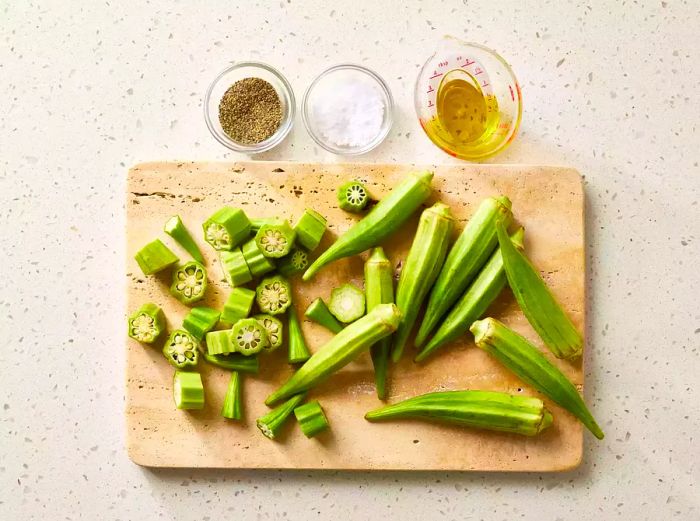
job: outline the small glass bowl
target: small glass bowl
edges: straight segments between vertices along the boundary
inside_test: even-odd
[[[317,76],[307,89],[304,95],[302,103],[302,119],[307,130],[312,139],[320,146],[331,153],[350,156],[363,154],[375,148],[386,138],[393,124],[393,116],[394,104],[392,96],[386,83],[378,74],[363,66],[352,64],[340,64],[329,68]],[[351,75],[359,75],[359,77],[376,85],[381,96],[384,109],[382,122],[378,133],[369,143],[359,146],[339,146],[331,142],[322,134],[314,117],[312,106],[314,97],[328,80],[335,80],[340,74]]]
[[[291,86],[284,76],[274,68],[261,62],[238,62],[222,71],[213,81],[207,90],[204,100],[204,112],[206,124],[215,139],[228,148],[237,152],[255,154],[269,150],[279,144],[286,136],[292,128],[296,110],[294,93]],[[242,144],[231,139],[224,131],[219,120],[219,104],[225,92],[237,81],[248,77],[256,77],[266,81],[273,87],[279,96],[282,107],[282,118],[279,127],[272,136],[263,141],[253,144]]]

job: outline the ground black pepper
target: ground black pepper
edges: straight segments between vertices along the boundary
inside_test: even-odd
[[[272,136],[279,127],[282,119],[282,107],[280,99],[277,93],[270,83],[260,78],[251,77],[236,81],[224,94],[219,105],[219,119],[223,130],[235,142],[243,144],[254,144],[259,143]]]

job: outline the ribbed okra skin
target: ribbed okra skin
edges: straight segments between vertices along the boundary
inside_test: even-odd
[[[183,247],[192,257],[196,261],[204,265],[205,262],[202,253],[182,221],[179,215],[175,215],[166,221],[164,227],[164,231]]]
[[[501,246],[505,271],[509,284],[521,309],[532,326],[547,346],[557,358],[572,359],[580,357],[583,347],[583,341],[582,337],[568,316],[556,300],[538,272],[523,253],[513,246],[509,240],[503,223],[497,221],[496,226],[498,239]]]
[[[226,355],[235,352],[236,350],[231,340],[231,330],[218,330],[216,331],[212,331],[206,334],[205,340],[207,352],[210,355]]]
[[[223,275],[225,280],[230,287],[239,286],[251,281],[253,277],[247,264],[240,248],[236,248],[231,251],[219,251],[219,259]]]
[[[240,209],[229,207],[223,207],[217,211],[203,223],[204,238],[216,251],[226,251],[231,250],[248,238],[251,226],[250,221],[244,212]]]
[[[245,356],[238,353],[233,353],[226,355],[209,355],[206,351],[202,353],[202,355],[205,361],[210,364],[223,369],[231,371],[235,371],[246,372],[256,374],[259,372],[259,362],[257,356]]]
[[[241,420],[243,417],[243,405],[241,384],[242,378],[239,372],[233,371],[231,374],[224,401],[221,412],[221,416],[228,419],[237,420]]]
[[[509,224],[512,217],[510,200],[506,197],[490,198],[484,199],[450,250],[435,283],[432,288],[423,320],[415,340],[416,347],[421,347],[444,315],[464,292],[494,251],[498,242],[494,226],[497,219]]]
[[[179,259],[163,242],[156,238],[155,240],[147,244],[136,253],[134,258],[145,276],[151,275],[166,269],[178,263]]]
[[[128,335],[132,338],[142,343],[151,344],[158,338],[165,329],[165,317],[163,311],[158,305],[149,302],[144,304],[134,313],[128,319]]]
[[[205,335],[216,326],[221,316],[220,312],[212,308],[201,306],[192,308],[183,320],[183,328],[187,331],[200,342],[204,339]]]
[[[231,291],[224,306],[221,316],[221,321],[231,325],[243,318],[247,318],[250,314],[255,300],[255,291],[242,287],[234,287]]]
[[[526,383],[530,385],[573,414],[599,439],[603,439],[604,435],[575,387],[559,369],[546,359],[544,355],[526,339],[497,320],[490,317],[473,323],[470,329],[475,338],[476,345],[498,360]]]
[[[298,406],[294,410],[294,414],[302,431],[307,438],[311,438],[329,428],[329,423],[325,414],[319,402],[315,400]]]
[[[303,280],[308,280],[316,274],[323,266],[338,259],[357,254],[377,245],[403,225],[413,213],[431,194],[431,183],[433,172],[426,171],[418,173],[411,173],[384,198],[372,208],[368,214],[337,239],[327,250],[316,259],[303,275]]]
[[[311,354],[305,340],[299,319],[293,305],[288,310],[288,331],[289,335],[288,342],[288,361],[290,364],[294,364],[306,362],[311,356]]]
[[[344,327],[331,313],[324,301],[319,297],[312,302],[305,311],[305,316],[311,320],[325,327],[334,333],[339,333]]]
[[[314,251],[319,244],[325,232],[327,225],[327,219],[311,208],[306,208],[303,214],[297,221],[293,227],[296,233],[298,243],[309,251]]]
[[[204,407],[205,399],[203,384],[199,372],[175,371],[173,383],[173,396],[177,409],[190,410],[201,409]]]
[[[273,260],[263,255],[262,251],[258,247],[254,239],[249,239],[241,248],[242,254],[248,268],[253,278],[254,277],[258,277],[274,270],[276,266]]]
[[[310,389],[357,357],[360,353],[395,331],[401,318],[400,312],[394,304],[383,304],[377,306],[368,314],[349,325],[336,335],[320,349],[314,353],[310,359],[291,376],[289,380],[267,398],[265,404],[270,405],[295,394]]]
[[[449,244],[454,224],[454,220],[449,207],[439,202],[422,212],[417,231],[406,259],[401,271],[396,293],[396,304],[402,314],[402,320],[393,338],[391,358],[395,363],[399,361],[406,343],[414,325],[421,306],[443,265]]]
[[[371,252],[369,257],[364,266],[366,306],[369,313],[376,307],[381,304],[389,304],[394,302],[393,273],[391,264],[382,247],[375,247]],[[375,384],[378,398],[382,400],[386,399],[386,383],[389,352],[391,341],[389,336],[372,345],[370,350],[375,376]]]
[[[424,360],[432,353],[444,345],[458,338],[467,332],[472,323],[481,317],[505,287],[507,283],[501,251],[499,247],[466,292],[448,313],[432,337],[416,357],[414,361],[419,362]],[[509,238],[518,249],[523,249],[523,241],[524,229],[521,227]]]
[[[294,410],[306,397],[306,393],[302,392],[293,396],[267,414],[257,419],[256,424],[262,433],[268,438],[274,440],[279,434],[286,420],[290,417]]]
[[[499,392],[468,390],[466,391],[456,391],[434,392],[421,395],[370,412],[365,415],[366,420],[374,422],[406,418],[413,418],[451,423],[469,427],[534,436],[551,425],[553,418],[540,399],[534,397],[518,396]]]

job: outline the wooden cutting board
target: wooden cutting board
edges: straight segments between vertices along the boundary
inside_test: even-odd
[[[535,438],[412,421],[372,424],[363,420],[364,413],[381,405],[375,394],[371,361],[366,353],[310,393],[323,404],[332,428],[316,439],[306,440],[292,418],[279,441],[268,440],[257,430],[254,420],[268,410],[262,400],[294,371],[286,362],[286,346],[262,358],[260,374],[244,376],[245,421],[234,423],[219,416],[230,373],[200,362],[206,397],[205,410],[193,412],[175,410],[172,394],[173,369],[161,354],[162,343],[152,348],[126,338],[126,407],[128,455],[137,464],[156,467],[189,467],[408,470],[564,471],[580,464],[582,453],[582,427],[570,414],[545,399],[556,420],[550,428]],[[325,249],[358,218],[337,209],[335,190],[343,181],[353,178],[363,181],[377,199],[385,195],[413,166],[404,165],[326,164],[273,162],[214,163],[157,162],[137,165],[129,171],[126,199],[127,217],[127,314],[148,300],[160,304],[166,313],[169,331],[178,327],[189,309],[168,295],[169,275],[144,277],[133,259],[136,250],[158,236],[184,259],[188,256],[161,230],[168,216],[179,214],[193,234],[206,258],[211,283],[202,304],[221,309],[229,291],[222,278],[215,254],[201,238],[201,222],[222,205],[241,207],[252,217],[279,216],[296,219],[307,205],[327,216],[330,226],[319,249]],[[435,167],[434,196],[450,206],[459,221],[459,231],[483,198],[501,193],[510,196],[516,220],[526,227],[526,250],[580,330],[585,331],[584,201],[580,175],[571,168],[511,165],[454,165]],[[401,363],[390,371],[390,403],[429,391],[463,389],[496,390],[531,395],[538,394],[473,345],[473,338],[469,335],[444,348],[422,365],[413,364],[410,346]],[[363,255],[332,263],[320,272],[312,283],[293,279],[295,305],[300,315],[315,297],[327,298],[332,288],[348,280],[362,287]],[[506,289],[489,312],[539,345],[543,345],[518,308],[510,291]],[[395,265],[405,258],[417,224],[417,215],[383,246]],[[311,351],[319,350],[332,334],[308,320],[302,326]],[[556,360],[543,348],[544,353],[582,390],[583,365]]]

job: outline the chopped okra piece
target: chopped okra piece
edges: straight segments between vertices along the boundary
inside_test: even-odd
[[[269,346],[269,341],[266,329],[253,317],[248,319],[241,319],[234,324],[230,332],[230,338],[235,351],[246,356],[257,354],[264,348]]]
[[[134,257],[144,275],[151,275],[168,268],[179,262],[179,258],[163,243],[158,239],[149,243],[139,250]]]
[[[218,330],[207,333],[205,341],[208,355],[223,355],[231,353],[236,350],[231,340],[231,330]]]
[[[273,260],[263,255],[254,239],[251,239],[242,245],[241,250],[245,261],[253,277],[257,277],[265,274],[275,269],[275,264]]]
[[[220,251],[219,258],[224,278],[230,287],[238,286],[246,283],[252,281],[252,275],[242,253],[240,248],[237,248],[232,251]]]
[[[263,225],[268,224],[274,223],[280,220],[276,218],[250,218],[251,228],[251,232],[254,236]]]
[[[205,267],[197,261],[190,261],[173,272],[173,281],[170,290],[172,295],[185,304],[190,304],[203,299],[207,286],[207,275]]]
[[[247,318],[250,314],[256,296],[255,291],[250,289],[241,287],[233,288],[224,306],[221,316],[221,321],[229,324],[233,324],[243,318]]]
[[[269,412],[269,413],[261,417],[256,420],[256,425],[265,436],[270,439],[275,439],[279,434],[285,422],[291,415],[296,407],[304,400],[307,393],[303,392],[293,396],[285,402]]]
[[[237,371],[257,374],[259,370],[259,362],[257,356],[245,356],[238,353],[233,353],[226,355],[209,355],[206,351],[202,353],[202,355],[205,361],[210,364],[223,369],[231,371]]]
[[[203,225],[204,237],[206,241],[217,251],[226,251],[231,250],[248,238],[250,231],[251,224],[245,213],[240,209],[228,207],[223,207],[212,215]]]
[[[196,366],[198,361],[199,347],[199,343],[196,338],[186,331],[181,329],[177,329],[171,333],[162,351],[164,355],[171,365],[178,369],[183,369]]]
[[[174,215],[164,224],[164,231],[170,236],[179,244],[191,255],[193,259],[202,264],[205,262],[200,250],[189,232],[182,221],[179,215]]]
[[[132,338],[140,342],[148,344],[153,343],[165,329],[165,318],[162,309],[154,303],[145,303],[133,314],[128,319],[128,335]]]
[[[183,320],[183,328],[187,331],[200,342],[204,339],[205,335],[215,327],[219,320],[220,316],[220,312],[212,308],[201,306],[203,307],[193,307]]]
[[[243,416],[243,405],[241,393],[241,376],[239,372],[232,371],[221,413],[224,418],[235,420],[241,420]]]
[[[263,348],[266,351],[273,351],[282,345],[283,341],[283,325],[281,321],[271,315],[265,314],[260,314],[253,317],[265,328],[268,337],[269,345]]]
[[[202,409],[205,401],[203,384],[200,373],[195,372],[175,371],[173,386],[173,391],[174,399],[177,409],[185,410]]]
[[[363,184],[358,181],[350,181],[340,186],[337,193],[337,198],[339,203],[339,207],[345,211],[355,213],[360,213],[367,205],[369,201],[369,193]]]
[[[290,253],[278,261],[278,272],[285,276],[290,276],[300,272],[304,271],[309,264],[309,256],[305,249],[297,247],[293,247]]]
[[[305,341],[301,327],[301,325],[294,306],[291,306],[288,311],[288,325],[289,329],[288,350],[288,360],[290,364],[294,364],[306,362],[311,356],[311,354]]]
[[[263,279],[256,289],[256,301],[261,311],[272,315],[282,314],[288,309],[292,302],[292,298],[291,287],[288,281],[280,275]]]
[[[319,297],[313,301],[305,311],[305,316],[315,322],[325,327],[334,333],[338,333],[345,327],[332,315],[324,301]]]
[[[288,221],[284,220],[266,224],[259,229],[255,236],[255,241],[258,247],[265,257],[278,258],[283,257],[289,253],[294,243],[297,233],[293,230]]]
[[[319,244],[325,232],[327,225],[327,220],[320,214],[312,209],[307,208],[294,225],[294,229],[297,235],[297,242],[309,251],[314,251]]]
[[[328,307],[331,313],[341,322],[346,324],[354,321],[362,317],[365,313],[365,293],[353,285],[346,283],[340,287],[332,290]]]
[[[329,423],[325,414],[318,401],[312,401],[299,406],[294,409],[294,413],[302,431],[307,438],[312,438],[329,427]]]

